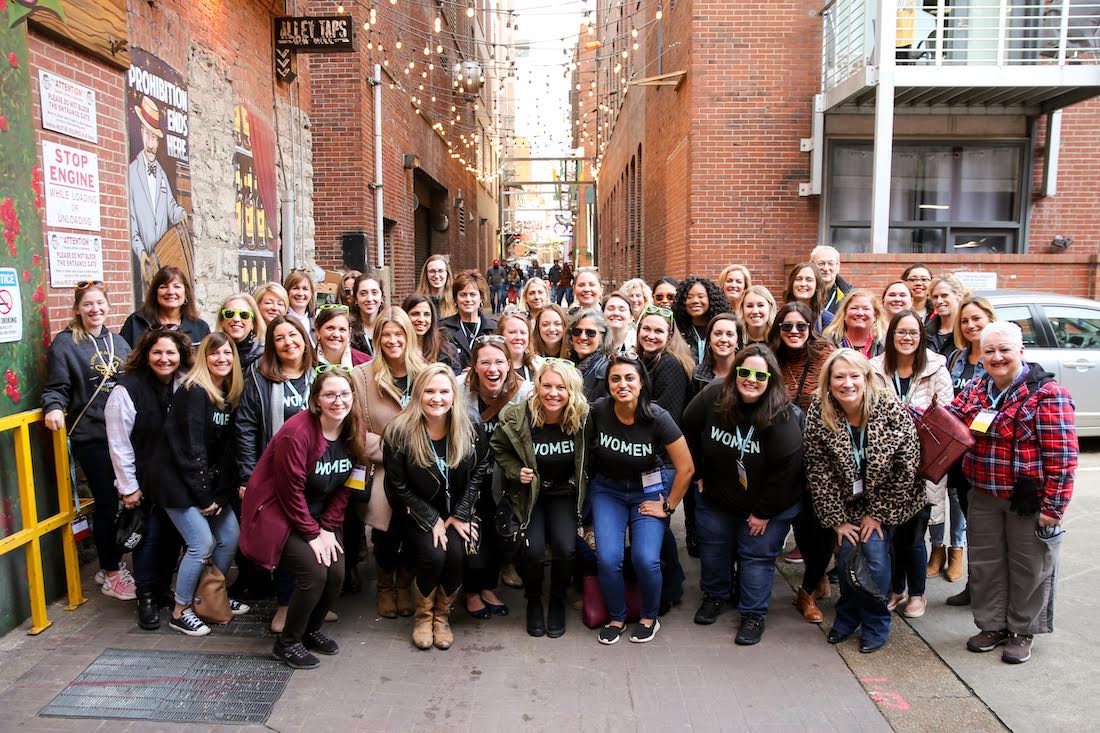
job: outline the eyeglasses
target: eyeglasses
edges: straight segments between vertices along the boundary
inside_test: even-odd
[[[353,291],[351,288],[345,288],[344,287],[343,292],[345,296],[349,296],[352,295]]]
[[[576,369],[576,365],[571,360],[555,357],[545,357],[541,359],[542,365],[557,365],[566,367]]]
[[[917,340],[919,340],[920,335],[921,335],[919,331],[909,330],[895,330],[895,336],[899,338],[907,338]]]
[[[906,278],[906,282],[915,283],[929,283],[932,278],[927,276],[910,276]]]
[[[737,367],[736,374],[738,378],[747,380],[751,378],[759,382],[767,382],[771,376],[770,372],[754,370],[744,367]]]
[[[180,330],[180,324],[172,323],[157,323],[149,326],[148,330],[156,332],[172,332]]]
[[[351,368],[341,364],[322,364],[315,367],[314,371],[315,375],[320,376],[332,373],[337,373],[347,375],[351,373]]]
[[[353,399],[353,394],[349,390],[344,392],[325,392],[318,394],[319,398],[325,401],[334,403],[338,401],[345,403],[350,403]]]
[[[248,310],[239,310],[224,308],[220,313],[223,319],[230,320],[235,318],[239,318],[244,321],[250,321],[253,317],[253,313]]]
[[[317,307],[318,312],[322,311],[333,310],[339,312],[348,312],[349,310],[348,306],[343,304],[329,303],[331,304],[322,304]]]
[[[472,345],[475,347],[485,343],[492,344],[506,344],[506,340],[503,336],[495,334],[487,334],[485,335],[479,336],[473,340]]]
[[[806,333],[809,329],[809,324],[805,322],[789,323],[791,322],[785,322],[780,324],[780,330],[785,333],[790,333],[796,331],[800,333]]]
[[[569,330],[572,337],[583,337],[591,339],[597,338],[603,332],[598,329],[574,327]]]
[[[75,283],[75,289],[79,291],[85,290],[92,287],[104,288],[104,282],[101,280],[82,280]]]
[[[673,318],[673,311],[670,309],[665,307],[652,305],[648,305],[642,311],[643,315],[656,314],[666,318]],[[675,296],[670,296],[671,298]]]

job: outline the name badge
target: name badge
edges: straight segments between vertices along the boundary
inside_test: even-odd
[[[971,431],[983,434],[987,433],[992,423],[998,414],[996,410],[988,409],[982,409],[971,423],[969,427]]]
[[[859,496],[863,494],[864,488],[862,479],[856,479],[853,483],[852,488],[852,492],[853,496]]]
[[[358,491],[364,491],[366,487],[366,470],[364,466],[354,466],[344,485],[347,489]]]
[[[743,461],[739,460],[737,462],[738,479],[741,489],[747,491],[748,485],[747,471]]]
[[[642,474],[642,484],[644,493],[652,493],[663,489],[663,482],[660,469],[655,469]]]

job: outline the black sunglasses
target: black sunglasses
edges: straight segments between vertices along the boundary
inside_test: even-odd
[[[805,322],[792,323],[785,322],[780,324],[780,330],[785,333],[789,333],[795,331],[802,333],[808,332],[809,324]]]
[[[597,338],[601,333],[601,331],[597,329],[574,327],[570,329],[570,334],[574,337],[579,337],[583,336],[592,339]]]

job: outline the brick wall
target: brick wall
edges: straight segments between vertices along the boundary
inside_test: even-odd
[[[1051,239],[1058,234],[1074,238],[1073,251],[1096,252],[1100,245],[1100,165],[1096,164],[1100,148],[1100,99],[1094,99],[1063,109],[1057,192],[1054,197],[1046,198],[1040,196],[1045,155],[1045,117],[1040,123],[1038,132],[1039,148],[1036,152],[1033,179],[1034,196],[1029,231],[1029,246],[1032,251],[1046,252]]]
[[[47,141],[98,154],[102,231],[79,233],[101,235],[103,243],[104,281],[110,294],[111,311],[107,326],[117,331],[132,308],[129,223],[127,196],[127,138],[124,106],[125,86],[124,73],[31,31],[29,38],[31,81],[39,159],[41,165],[41,141]],[[38,74],[40,69],[89,87],[96,92],[98,123],[98,143],[90,143],[42,129]],[[72,312],[72,289],[48,288],[48,298],[51,332],[56,333],[69,322]],[[77,231],[61,228],[47,228],[44,207],[41,212],[43,231]],[[48,262],[48,247],[44,241],[41,255]]]

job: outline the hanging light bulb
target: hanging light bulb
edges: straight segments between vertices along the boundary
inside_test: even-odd
[[[470,18],[474,17],[475,13],[475,9],[472,5],[467,8],[466,12],[466,16]]]
[[[345,11],[344,7],[341,3],[337,8],[337,12],[342,15]]]
[[[661,20],[663,16],[663,11],[662,6],[659,2],[655,15],[656,20]]]
[[[434,30],[437,34],[441,32],[442,19],[438,16],[436,16],[434,20]]]
[[[443,47],[442,44],[437,44],[436,49],[436,53],[440,53],[440,55],[443,51]]]
[[[372,25],[377,23],[377,14],[375,8],[371,8],[369,14],[369,21]]]
[[[398,40],[397,42],[396,40],[395,46],[396,50],[401,50],[401,49],[403,45],[402,41]]]

